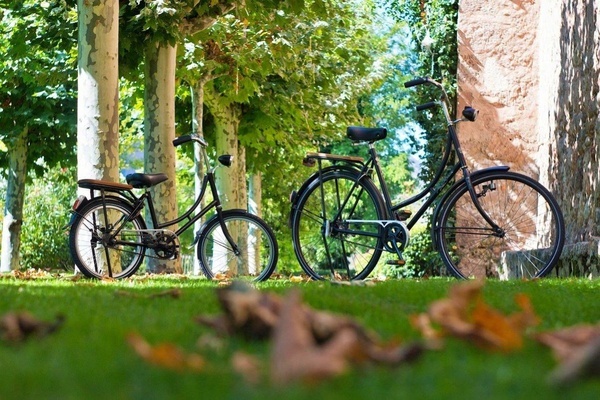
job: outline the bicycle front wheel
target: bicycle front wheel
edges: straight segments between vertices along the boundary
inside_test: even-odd
[[[435,229],[435,237],[444,263],[450,273],[459,278],[466,279],[470,278],[493,277],[504,279],[543,277],[549,273],[558,260],[563,248],[565,237],[564,221],[558,204],[550,192],[539,183],[531,178],[517,173],[507,172],[490,172],[472,178],[475,192],[483,209],[500,229],[494,232],[475,207],[465,184],[461,185],[451,193],[441,208]]]
[[[312,183],[300,194],[292,221],[292,236],[295,253],[302,268],[310,277],[317,280],[328,278],[347,280],[358,280],[366,278],[375,267],[382,253],[382,228],[376,221],[385,219],[384,206],[378,191],[372,181],[366,178],[358,179],[358,174],[350,171],[340,170],[326,173]]]
[[[117,199],[107,199],[103,201],[98,198],[89,202],[79,211],[71,227],[69,235],[69,246],[71,255],[79,270],[86,276],[92,278],[99,278],[110,277],[118,279],[133,275],[142,263],[144,258],[145,247],[142,243],[142,232],[146,227],[142,216],[132,217],[133,210],[130,205]]]
[[[221,279],[248,276],[254,281],[263,281],[269,278],[275,269],[278,258],[278,244],[275,236],[270,227],[259,217],[242,210],[227,210],[222,213],[225,226],[237,248],[237,252],[225,236],[219,220],[218,215],[213,216],[206,224],[201,233],[197,248],[197,254],[200,266],[206,277],[210,279]]]

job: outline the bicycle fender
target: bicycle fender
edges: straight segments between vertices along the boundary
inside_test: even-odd
[[[310,175],[298,190],[293,192],[290,197],[290,201],[292,205],[293,210],[300,196],[312,182],[318,179],[320,175],[332,171],[336,171],[345,170],[353,172],[360,173],[359,169],[345,165],[332,165],[322,169]]]
[[[436,225],[439,213],[442,207],[445,203],[450,195],[461,186],[465,184],[465,179],[463,178],[458,181],[447,191],[439,202],[434,211],[432,219],[433,222],[431,230],[431,237],[434,250],[438,250],[438,244],[435,239],[435,230],[437,227]],[[508,166],[496,166],[492,167],[486,168],[474,171],[470,174],[471,178],[475,178],[481,175],[494,172],[506,172],[511,168]]]
[[[73,225],[76,219],[81,215],[80,210],[84,209],[90,202],[101,198],[97,197],[89,200],[86,196],[79,204],[75,209],[70,210],[71,215],[69,223],[62,229],[66,229]],[[112,199],[126,203],[133,208],[133,204],[125,198],[123,197],[111,195],[105,195],[105,199]]]

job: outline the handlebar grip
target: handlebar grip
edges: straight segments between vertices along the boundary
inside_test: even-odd
[[[192,136],[190,135],[186,135],[178,137],[172,141],[174,146],[178,146],[184,143],[188,142],[192,140]]]
[[[405,88],[407,88],[419,85],[424,84],[428,82],[427,78],[423,78],[419,77],[419,78],[414,79],[404,83]]]
[[[417,106],[416,109],[417,111],[421,111],[432,108],[437,106],[437,102],[430,102],[428,103],[422,104]]]

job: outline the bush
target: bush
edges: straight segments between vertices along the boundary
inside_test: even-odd
[[[69,210],[76,194],[76,179],[74,170],[56,168],[50,170],[42,177],[36,178],[27,186],[23,214],[23,223],[21,235],[21,267],[25,269],[29,268],[54,269],[59,268],[72,270],[73,263],[69,254],[67,233],[63,228],[68,222],[70,217]]]
[[[432,276],[439,276],[443,266],[441,259],[437,251],[433,247],[430,230],[428,229],[414,230],[414,234],[411,235],[409,244],[403,254],[406,264],[399,266],[385,264],[385,261],[398,258],[395,253],[384,253],[382,257],[382,261],[375,272],[390,278],[414,278],[421,277],[425,275]]]

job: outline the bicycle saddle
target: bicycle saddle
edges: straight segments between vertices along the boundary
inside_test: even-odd
[[[135,188],[148,188],[152,186],[156,185],[168,179],[167,175],[163,173],[149,174],[137,173],[133,173],[126,176],[126,182]]]
[[[354,141],[363,141],[372,142],[383,139],[387,136],[387,129],[383,128],[372,128],[352,126],[347,128],[347,134],[348,138]]]

